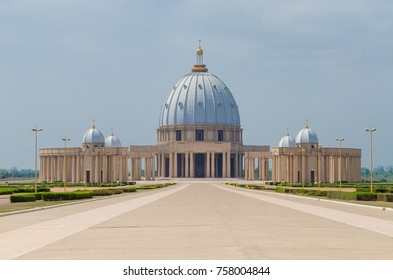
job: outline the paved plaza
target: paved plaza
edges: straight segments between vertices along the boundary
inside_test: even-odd
[[[214,259],[354,259],[393,259],[393,211],[377,208],[301,197],[297,197],[263,191],[249,190],[226,186],[219,181],[199,181],[181,181],[176,185],[162,189],[150,190],[108,198],[0,217],[0,259],[36,259],[40,260],[61,259],[79,260],[88,259],[185,259],[209,260]]]

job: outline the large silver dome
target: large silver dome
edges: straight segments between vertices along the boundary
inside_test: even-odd
[[[297,134],[296,141],[297,144],[310,143],[318,143],[318,138],[316,134],[313,130],[308,127],[308,121],[306,124],[306,127],[303,129]]]
[[[96,128],[94,124],[93,127],[88,130],[85,134],[83,138],[83,143],[92,143],[103,144],[105,143],[105,139],[104,136],[101,131]]]
[[[167,97],[161,109],[159,124],[160,126],[167,125],[192,124],[213,124],[236,125],[240,126],[240,118],[237,104],[228,87],[216,76],[208,72],[203,63],[202,58],[203,50],[198,48],[197,53],[198,59],[192,70],[192,72],[182,77]]]

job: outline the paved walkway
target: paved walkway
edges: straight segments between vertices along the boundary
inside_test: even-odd
[[[217,181],[181,181],[179,185],[162,189],[152,190],[95,201],[9,216],[0,217],[0,259],[256,259],[393,259],[393,211],[385,211],[375,208],[303,198],[225,186]]]

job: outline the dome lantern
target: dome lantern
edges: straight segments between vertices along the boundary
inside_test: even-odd
[[[192,68],[192,72],[208,72],[208,69],[206,68],[206,64],[203,64],[203,49],[201,47],[201,40],[199,40],[199,47],[198,47],[196,52],[197,54],[197,64],[194,64],[194,67]]]

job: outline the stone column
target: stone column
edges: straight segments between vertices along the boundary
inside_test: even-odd
[[[227,163],[226,156],[226,152],[223,152],[222,155],[222,174],[223,178],[226,178],[227,176],[226,171],[227,173],[227,166],[226,168]]]
[[[166,167],[165,154],[163,154],[165,153],[161,154],[161,173],[162,177],[165,177],[166,175]]]
[[[195,177],[194,160],[194,153],[191,153],[190,156],[190,177],[193,178]]]
[[[175,153],[170,152],[169,165],[169,177],[173,177],[174,175],[173,164],[174,166],[173,162],[174,160],[174,156],[173,154]]]
[[[211,154],[211,176],[212,178],[216,178],[215,165],[215,154],[213,151]]]
[[[206,177],[209,178],[211,177],[210,166],[210,154],[212,153],[207,152],[206,155]]]
[[[230,179],[231,175],[231,154],[229,151],[227,154],[227,177],[229,177]]]
[[[178,153],[174,153],[174,177],[177,178],[179,174],[178,173]]]
[[[249,180],[249,158],[247,157],[245,157],[245,179],[246,181]]]
[[[185,154],[185,177],[188,178],[190,177],[189,166],[189,154],[187,151]]]

